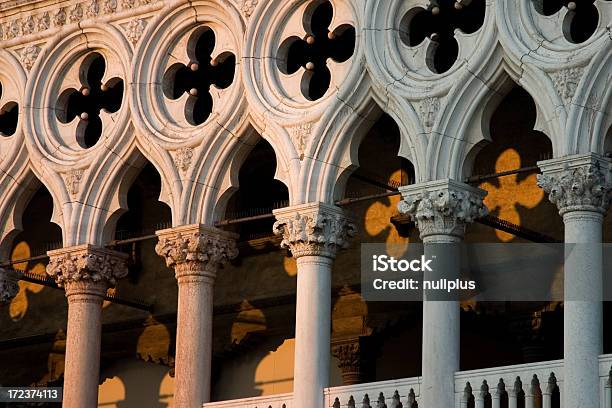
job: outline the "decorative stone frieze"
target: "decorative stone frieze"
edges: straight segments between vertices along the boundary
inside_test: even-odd
[[[543,174],[537,176],[538,184],[549,196],[549,200],[557,206],[561,215],[573,211],[590,211],[604,214],[609,206],[612,189],[612,163],[603,157],[593,153],[579,155],[575,155],[538,162]]]
[[[235,258],[238,254],[236,243],[237,235],[226,231],[204,225],[194,224],[167,229],[155,232],[160,239],[155,249],[157,254],[165,258],[167,266],[174,269],[177,279],[190,276],[203,276],[214,279],[219,268],[228,261]]]
[[[128,272],[127,263],[128,255],[123,253],[96,246],[86,244],[77,246],[48,251],[49,262],[46,268],[47,274],[54,278],[59,287],[65,287],[67,295],[77,292],[95,292],[102,297],[106,293],[107,288],[115,285],[117,280],[126,276]]]
[[[432,235],[452,235],[460,237],[464,236],[466,224],[471,223],[476,219],[485,216],[488,212],[483,203],[486,191],[452,180],[448,179],[431,182],[400,187],[403,199],[398,204],[398,209],[401,213],[410,215],[415,221],[420,232],[421,238]]]
[[[18,283],[20,276],[20,272],[18,271],[0,268],[0,305],[8,303],[16,296],[19,291],[19,287]]]
[[[88,0],[84,1],[74,2],[70,5],[55,8],[42,6],[45,10],[41,12],[36,8],[18,13],[19,18],[9,19],[0,25],[0,40],[9,40],[38,33],[43,32],[52,28],[58,28],[70,23],[79,23],[87,19],[95,19],[101,16],[113,14],[120,10],[125,11],[148,5],[161,0],[122,0],[120,9],[117,0]],[[55,2],[59,4],[63,2]]]
[[[323,256],[331,258],[335,258],[337,250],[349,247],[349,240],[356,234],[356,228],[341,208],[332,205],[321,203],[311,203],[278,209],[273,211],[277,220],[273,226],[274,234],[282,236],[281,247],[290,249],[294,258],[305,256]]]

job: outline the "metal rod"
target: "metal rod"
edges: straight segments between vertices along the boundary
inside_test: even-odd
[[[517,169],[496,173],[489,174],[485,175],[478,175],[469,177],[464,181],[467,183],[476,183],[487,180],[501,177],[523,173],[538,171],[539,173],[539,166],[528,166],[530,167],[525,167]]]
[[[55,289],[62,290],[51,278],[29,272],[21,272],[20,280],[26,281]],[[147,311],[152,313],[153,306],[145,303],[141,301],[134,300],[130,300],[112,295],[105,295],[104,300],[138,309]]]
[[[476,220],[481,224],[515,235],[515,236],[539,243],[557,243],[562,242],[551,237],[533,230],[517,225],[505,220],[489,215]]]
[[[157,234],[151,234],[147,235],[121,240],[114,240],[105,245],[105,247],[113,247],[131,243],[140,242],[157,238]]]
[[[269,212],[271,213],[262,214],[254,216],[231,219],[222,220],[216,223],[215,224],[216,227],[229,225],[247,222],[252,221],[272,218],[274,217],[273,213]]]
[[[389,184],[375,180],[369,177],[357,174],[353,174],[352,177],[367,183],[384,189],[393,191],[397,191],[397,186],[393,186]]]
[[[0,263],[0,267],[8,267],[12,266],[16,264],[34,261],[40,260],[44,260],[48,259],[48,255],[44,254],[45,255],[40,255],[32,257],[19,259],[5,262],[1,264]]]
[[[392,191],[390,192],[376,194],[360,197],[350,198],[346,198],[335,202],[335,205],[342,206],[358,202],[366,201],[371,200],[402,194],[398,191]]]

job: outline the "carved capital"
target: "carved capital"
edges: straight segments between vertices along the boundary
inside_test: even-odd
[[[311,203],[274,210],[276,221],[273,227],[274,234],[282,237],[281,247],[290,249],[294,258],[310,255],[335,258],[337,250],[348,247],[350,238],[355,235],[356,227],[347,217],[343,210],[335,206],[322,203]]]
[[[575,155],[538,162],[543,174],[537,176],[538,184],[549,196],[549,200],[557,206],[561,215],[574,211],[589,211],[603,214],[608,210],[612,188],[612,166],[610,161],[599,155],[592,153]]]
[[[488,211],[483,202],[486,191],[455,181],[448,179],[431,182],[400,187],[402,199],[398,204],[399,213],[410,215],[419,229],[421,238],[433,235],[449,235],[459,237],[463,237],[466,225],[481,217],[487,215]]]
[[[199,276],[214,279],[219,268],[228,261],[235,258],[238,254],[236,243],[237,235],[216,228],[198,224],[194,224],[158,231],[156,233],[159,239],[156,249],[157,254],[165,258],[168,267],[174,268],[177,279]]]
[[[15,270],[0,268],[0,304],[5,304],[10,303],[19,291],[19,287],[18,282],[20,278],[20,272]]]
[[[58,286],[65,288],[67,296],[74,294],[90,294],[104,297],[107,288],[115,285],[117,280],[126,276],[128,272],[127,265],[127,254],[88,244],[48,251],[49,262],[46,268],[47,274],[54,278]]]

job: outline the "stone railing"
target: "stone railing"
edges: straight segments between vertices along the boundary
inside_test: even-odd
[[[420,385],[421,381],[419,377],[368,383],[348,386],[334,387],[324,389],[325,401],[325,406],[329,408],[336,408],[345,407],[349,408],[360,407],[416,408],[419,399]]]
[[[246,398],[242,399],[224,401],[207,403],[203,404],[203,408],[292,408],[293,393],[286,393],[284,394],[278,394],[267,396]]]
[[[515,407],[519,406],[532,407],[558,407],[563,380],[563,360],[535,363],[459,372],[455,376],[455,408],[465,408],[471,406],[484,408],[486,402],[490,399],[492,408],[498,408],[502,406]]]
[[[507,366],[459,372],[455,374],[455,408],[513,407],[538,408],[563,408],[562,393],[564,377],[563,359],[545,362]],[[360,408],[365,407],[376,408],[380,407],[393,408],[417,408],[419,402],[421,377],[410,378],[328,388],[324,389],[325,408]],[[292,393],[274,395],[203,404],[203,408],[292,408]],[[601,408],[612,408],[612,354],[600,356]]]
[[[459,372],[455,376],[455,408],[462,408],[472,407],[479,408],[489,407],[498,408],[502,406],[516,407],[521,406],[528,408],[548,408],[563,407],[562,395],[564,376],[563,360],[552,361]],[[612,408],[612,355],[601,355],[600,360],[601,407]]]

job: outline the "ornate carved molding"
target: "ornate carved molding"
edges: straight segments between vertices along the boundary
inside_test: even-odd
[[[281,247],[290,249],[294,258],[310,255],[335,258],[337,250],[348,247],[350,238],[355,235],[356,227],[348,218],[342,209],[332,205],[321,203],[311,203],[275,210],[274,214],[277,220],[273,227],[274,234],[282,236]]]
[[[432,182],[401,187],[402,199],[398,204],[398,209],[401,213],[411,215],[420,231],[421,238],[433,235],[448,235],[463,237],[467,223],[472,223],[475,219],[485,216],[488,212],[483,203],[483,199],[486,195],[486,191],[452,180],[442,180]]]
[[[229,232],[223,231],[213,227],[195,224],[157,231],[159,241],[155,248],[158,255],[164,257],[168,267],[174,268],[177,279],[193,276],[204,277],[211,279],[215,278],[217,270],[225,263],[238,255],[236,244],[237,235]]]
[[[310,139],[312,131],[313,124],[309,122],[305,122],[291,127],[289,128],[289,132],[295,146],[297,150],[300,155],[300,160],[303,160],[305,152],[306,147]]]
[[[429,97],[415,103],[416,109],[417,107],[417,112],[425,129],[430,130],[432,129],[438,116],[442,102],[440,97]]]
[[[126,38],[134,45],[136,45],[144,32],[146,26],[146,22],[143,18],[139,18],[131,21],[123,28],[126,34]]]
[[[241,6],[240,8],[246,19],[249,19],[258,3],[258,0],[242,0]]]
[[[19,291],[19,287],[18,282],[21,274],[17,271],[0,268],[0,305],[8,303],[12,301]]]
[[[332,346],[332,355],[339,360],[338,366],[342,372],[343,381],[344,385],[358,384],[361,379],[361,348],[358,338],[356,341],[333,345]]]
[[[187,172],[191,164],[193,156],[193,149],[190,147],[181,147],[175,151],[172,155],[175,165],[183,174]]]
[[[60,4],[48,6],[29,8],[15,15],[19,18],[8,18],[0,23],[0,41],[7,40],[43,32],[52,28],[58,28],[68,24],[79,23],[87,19],[92,19],[122,11],[126,11],[161,1],[162,0],[122,0],[120,5],[116,0],[88,0],[74,3],[69,6],[62,6],[58,7]]]
[[[575,94],[583,74],[584,68],[582,67],[572,67],[551,73],[551,76],[556,89],[566,105],[569,105]]]
[[[75,169],[63,174],[64,181],[66,188],[68,192],[73,198],[77,196],[80,190],[80,184],[82,177],[84,173],[84,169]]]
[[[587,211],[605,213],[609,206],[612,189],[612,165],[610,161],[594,153],[590,153],[582,155],[575,155],[538,162],[543,174],[537,176],[538,184],[549,196],[550,201],[557,206],[561,215],[573,211]]]
[[[59,287],[65,287],[67,295],[76,294],[92,294],[103,296],[107,288],[115,285],[117,280],[126,276],[128,272],[127,262],[128,254],[86,244],[82,245],[54,250],[47,253],[49,257],[49,263],[46,268],[47,274],[54,278]]]
[[[29,45],[24,48],[21,52],[21,57],[20,59],[24,67],[29,71],[34,64],[40,53],[41,49],[38,45]]]

